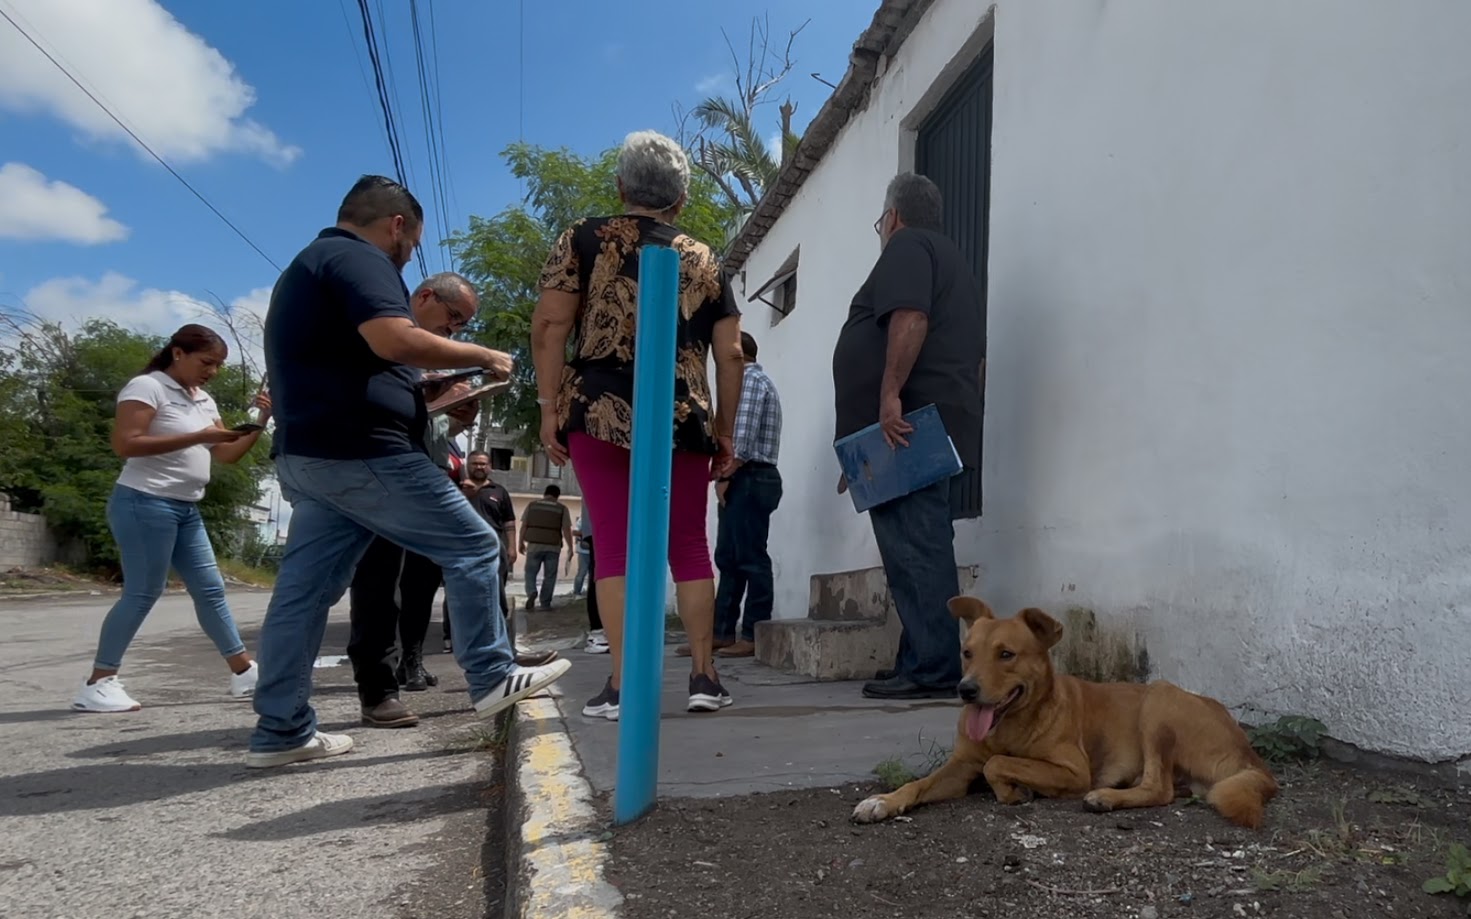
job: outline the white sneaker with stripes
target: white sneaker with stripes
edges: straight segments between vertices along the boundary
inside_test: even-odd
[[[488,718],[550,685],[571,669],[571,662],[565,659],[558,659],[537,667],[526,667],[514,666],[506,678],[487,695],[473,704],[478,716]]]

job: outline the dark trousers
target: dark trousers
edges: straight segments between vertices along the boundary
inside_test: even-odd
[[[442,569],[428,558],[405,550],[384,538],[375,536],[357,565],[349,590],[351,631],[347,649],[362,706],[372,707],[397,694],[399,687],[395,671],[403,658],[418,659],[432,614],[432,603],[442,581]]]
[[[731,478],[723,505],[718,512],[718,531],[714,560],[720,574],[715,607],[715,638],[728,640],[735,638],[738,624],[742,640],[753,641],[755,624],[771,618],[774,601],[774,573],[768,547],[770,519],[780,503],[783,492],[781,475],[773,464],[756,463],[740,466]],[[741,614],[744,596],[744,619]]]
[[[885,571],[888,587],[903,626],[895,668],[896,674],[923,686],[954,687],[961,677],[959,626],[948,611],[947,602],[961,592],[954,553],[949,481],[943,481],[868,510]]]
[[[596,587],[596,563],[595,548],[589,539],[587,551],[587,598],[586,603],[590,630],[595,631],[602,630],[603,626],[599,611]]]

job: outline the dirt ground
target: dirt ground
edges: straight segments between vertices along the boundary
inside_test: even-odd
[[[777,917],[781,919],[918,919],[962,917],[1049,919],[1279,916],[1295,919],[1359,919],[1363,917],[1465,917],[1468,904],[1421,891],[1423,880],[1445,873],[1447,846],[1471,841],[1471,796],[1387,776],[1318,763],[1276,769],[1283,791],[1269,807],[1267,825],[1257,832],[1232,827],[1202,803],[1179,801],[1172,807],[1098,815],[1085,813],[1077,802],[1040,801],[1017,807],[1001,807],[984,791],[957,802],[921,807],[900,820],[860,827],[847,819],[855,803],[883,788],[877,785],[716,799],[663,801],[648,818],[613,833],[610,878],[626,895],[626,919]]]

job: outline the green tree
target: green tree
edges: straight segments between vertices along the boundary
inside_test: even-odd
[[[477,286],[481,299],[481,312],[466,334],[477,342],[514,355],[516,365],[511,388],[490,400],[486,414],[508,430],[521,432],[525,447],[533,447],[540,422],[530,347],[530,319],[539,295],[538,281],[546,259],[559,234],[579,218],[621,213],[616,184],[617,148],[588,158],[569,151],[515,143],[502,153],[512,173],[526,184],[524,201],[490,218],[471,216],[468,229],[451,237],[449,243],[462,273]],[[735,211],[710,176],[693,174],[687,205],[677,224],[687,235],[716,246],[723,238]]]
[[[72,335],[56,324],[20,321],[8,316],[0,329],[0,490],[11,495],[17,510],[40,511],[59,538],[81,542],[92,565],[106,570],[117,566],[117,549],[106,522],[106,503],[122,463],[109,447],[117,393],[166,340],[127,330],[109,321],[91,320]],[[241,513],[259,497],[260,483],[268,468],[268,449],[260,445],[236,465],[216,464],[200,509],[218,553],[229,556],[246,538]],[[240,361],[224,367],[209,388],[227,422],[241,421],[259,385]]]

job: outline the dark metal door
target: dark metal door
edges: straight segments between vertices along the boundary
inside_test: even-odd
[[[986,309],[988,229],[993,58],[990,45],[961,77],[919,129],[916,144],[916,171],[935,182],[943,196],[943,230],[964,252],[981,287],[983,323]],[[952,481],[952,504],[957,518],[979,517],[982,503],[981,457],[963,457],[967,470]],[[984,424],[984,385],[982,391],[982,418]],[[981,345],[983,358],[986,344],[983,338]]]

